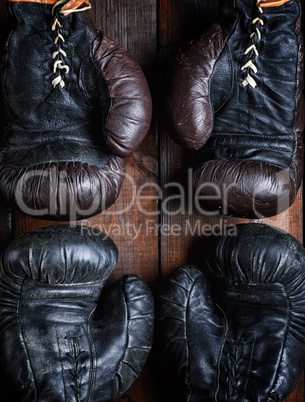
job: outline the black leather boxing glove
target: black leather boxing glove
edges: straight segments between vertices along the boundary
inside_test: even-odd
[[[266,225],[259,224],[237,225],[237,236],[212,236],[205,245],[202,260],[203,271],[193,266],[183,266],[172,273],[166,281],[159,299],[159,336],[168,357],[177,371],[184,389],[184,401],[250,401],[272,402],[282,400],[293,390],[305,366],[305,251],[302,245],[291,236]]]
[[[171,122],[173,139],[188,149],[198,150],[198,163],[193,174],[193,184],[203,210],[213,211],[238,216],[256,218],[278,214],[290,206],[296,197],[303,176],[303,148],[302,137],[305,115],[302,91],[304,86],[304,52],[301,31],[301,0],[220,0],[221,25],[215,23],[197,40],[192,41],[187,47],[179,52],[170,79],[167,105]]]
[[[7,249],[2,256],[0,267],[0,344],[1,378],[7,390],[1,389],[1,401],[97,401],[110,401],[123,395],[140,373],[151,349],[153,335],[154,305],[152,295],[148,287],[136,275],[126,275],[99,297],[105,281],[115,266],[117,259],[117,249],[113,242],[103,234],[89,228],[61,226],[55,226],[33,230],[17,238]],[[3,398],[7,391],[7,399]]]
[[[124,176],[125,158],[136,150],[147,133],[151,118],[151,99],[146,80],[140,68],[122,48],[94,29],[86,10],[89,6],[88,1],[74,0],[67,1],[43,0],[16,1],[8,1],[8,8],[13,26],[2,55],[1,78],[7,114],[7,124],[5,134],[7,146],[0,155],[0,190],[8,203],[16,206],[29,215],[54,219],[66,219],[83,218],[96,214],[110,206],[118,196]]]

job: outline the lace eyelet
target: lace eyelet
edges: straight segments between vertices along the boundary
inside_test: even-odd
[[[62,45],[65,41],[64,35],[60,32],[60,28],[62,28],[62,25],[58,18],[58,14],[61,14],[65,16],[73,12],[79,12],[87,10],[91,8],[91,4],[90,3],[82,8],[65,8],[65,10],[61,9],[57,12],[56,11],[60,5],[64,4],[64,8],[68,4],[66,0],[58,0],[52,8],[52,16],[54,16],[54,20],[51,29],[52,31],[56,31],[56,36],[53,43],[57,46],[57,50],[52,54],[52,59],[54,60],[53,67],[53,74],[58,74],[52,81],[53,88],[59,86],[64,89],[65,85],[65,82],[63,78],[64,73],[66,75],[69,73],[70,69],[68,65],[64,63],[64,58],[67,58],[67,53],[63,50]]]
[[[262,40],[262,34],[259,28],[264,25],[264,21],[261,17],[256,17],[252,22],[253,25],[255,25],[255,30],[251,33],[250,37],[252,44],[245,50],[244,55],[248,55],[249,54],[255,56],[241,67],[241,71],[247,69],[247,75],[245,79],[242,83],[242,87],[245,87],[249,85],[253,88],[257,88],[257,84],[251,73],[258,74],[258,69],[254,62],[255,58],[259,56],[259,53],[257,49],[256,42],[258,40]],[[260,6],[263,0],[257,0],[256,3],[259,13],[263,14],[263,8]]]

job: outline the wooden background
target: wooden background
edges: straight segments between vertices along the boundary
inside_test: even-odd
[[[204,30],[206,26],[217,18],[217,0],[97,0],[92,6],[90,13],[98,29],[127,49],[144,70],[151,89],[154,105],[154,114],[151,129],[140,149],[128,160],[128,173],[133,177],[138,191],[142,188],[141,194],[151,197],[130,205],[132,189],[128,180],[124,185],[118,200],[108,211],[88,220],[79,221],[78,224],[89,225],[108,232],[117,245],[120,253],[119,262],[108,283],[111,283],[126,273],[137,273],[156,293],[160,281],[171,271],[186,262],[200,265],[201,256],[204,251],[204,238],[199,233],[176,235],[179,227],[193,230],[202,224],[223,226],[250,221],[240,219],[217,216],[203,218],[200,214],[176,213],[179,206],[174,201],[166,205],[173,214],[158,213],[162,204],[157,198],[156,184],[164,189],[163,198],[176,194],[163,187],[171,181],[187,186],[187,166],[192,162],[192,153],[185,151],[171,140],[167,131],[163,100],[167,73],[173,56],[181,45]],[[167,386],[171,381],[170,376],[161,376],[159,368],[162,364],[162,354],[155,348],[144,370],[130,391],[135,402],[178,401],[179,397]],[[13,237],[36,227],[57,223],[25,217],[20,213],[12,212],[1,202],[0,213],[0,247],[2,251]],[[302,192],[300,191],[294,204],[289,210],[276,217],[260,221],[282,228],[303,242],[303,213]],[[287,400],[297,402],[304,401],[304,377],[302,377],[295,391]],[[7,22],[5,0],[0,0],[0,33],[4,34]],[[140,228],[140,235],[135,239],[133,233],[128,232],[128,224]],[[128,209],[122,214],[118,213],[124,209]]]

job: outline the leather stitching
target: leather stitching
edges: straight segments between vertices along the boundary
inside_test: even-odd
[[[291,304],[288,292],[286,286],[283,284],[285,290],[286,296],[288,303],[288,318],[286,324],[284,340],[282,346],[281,354],[276,372],[273,383],[270,388],[270,390],[267,394],[269,398],[274,398],[274,395],[271,395],[272,393],[275,394],[274,389],[276,385],[276,381],[279,377],[279,373],[283,359],[283,354],[286,349],[286,344],[290,326],[291,324]],[[282,395],[279,395],[280,399],[282,399]]]
[[[229,379],[228,386],[228,397],[230,398],[236,396],[238,390],[237,383],[241,374],[239,371],[240,370],[240,366],[244,359],[244,347],[247,343],[243,338],[242,336],[237,345],[236,346],[235,351],[229,354],[229,366],[230,370],[228,372]]]
[[[80,375],[86,367],[82,365],[81,357],[86,353],[80,349],[80,345],[78,344],[77,339],[81,338],[81,336],[71,334],[69,330],[64,338],[68,340],[70,350],[69,354],[67,351],[66,356],[70,359],[71,365],[71,369],[68,369],[69,372],[74,379],[74,383],[68,384],[74,391],[76,395],[77,401],[80,402],[81,387],[82,387]]]
[[[191,281],[192,282],[192,286],[191,287],[188,291],[186,290],[188,293],[187,303],[185,307],[184,306],[185,312],[185,313],[184,334],[186,343],[187,365],[186,376],[185,380],[189,387],[190,393],[187,397],[187,402],[189,402],[191,398],[193,392],[192,389],[192,385],[191,383],[189,369],[190,371],[190,360],[189,345],[188,326],[186,325],[188,320],[188,314],[189,308],[190,296],[195,285],[196,281],[196,279]],[[184,267],[182,270],[186,275],[189,279],[189,276]],[[198,269],[198,273],[202,274]],[[190,266],[188,266],[188,268],[193,268]]]
[[[22,336],[22,342],[26,352],[31,370],[32,378],[33,376],[33,381],[35,389],[36,401],[38,401],[37,385],[31,360],[31,358],[24,338],[24,334],[22,326],[20,321],[20,317],[19,313],[20,313],[21,300],[24,283],[26,280],[26,278],[24,278],[21,285],[20,290],[18,297],[17,308],[16,310],[18,323],[19,324],[20,332]]]
[[[221,312],[223,315],[225,322],[225,329],[221,347],[220,350],[219,357],[218,355],[217,370],[217,387],[215,391],[215,402],[217,401],[217,396],[219,392],[220,388],[220,379],[221,365],[221,361],[223,354],[225,343],[227,339],[229,328],[228,321],[224,311],[221,308],[216,302],[215,304]]]

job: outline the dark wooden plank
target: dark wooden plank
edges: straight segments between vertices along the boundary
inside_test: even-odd
[[[152,128],[137,153],[128,159],[127,172],[131,179],[125,181],[119,197],[115,204],[107,211],[89,220],[89,226],[106,228],[119,248],[119,261],[117,267],[110,278],[110,282],[128,273],[135,273],[150,285],[153,290],[157,279],[159,258],[158,253],[158,236],[152,235],[147,227],[147,211],[149,215],[150,224],[155,228],[158,222],[158,217],[156,213],[159,202],[155,199],[134,201],[130,203],[133,198],[139,196],[156,196],[156,189],[152,186],[158,184],[158,172],[157,155],[158,149],[155,125],[152,123]],[[95,17],[97,27],[113,40],[128,50],[132,56],[140,65],[145,73],[152,90],[156,79],[156,69],[155,71],[157,46],[156,39],[156,25],[157,11],[155,2],[147,0],[137,0],[129,3],[123,0],[108,0],[95,3],[96,12]],[[154,375],[155,358],[153,353],[143,371],[129,392],[136,401],[142,401],[149,402],[156,401],[156,375]],[[143,188],[148,182],[154,185]],[[125,210],[124,214],[115,215],[120,211]]]
[[[148,0],[136,0],[129,2],[122,0],[108,0],[95,3],[95,15],[96,27],[102,31],[110,38],[129,51],[133,58],[139,63],[146,74],[151,81],[150,75],[156,63],[156,47],[157,27],[156,23],[157,17],[157,7],[156,2]]]
[[[7,12],[6,1],[1,0],[0,5],[0,33],[2,33],[6,30],[7,24]]]
[[[217,18],[217,10],[218,0],[159,0],[159,47],[162,49],[172,47],[175,49],[180,45],[202,33],[204,24],[211,23]]]

